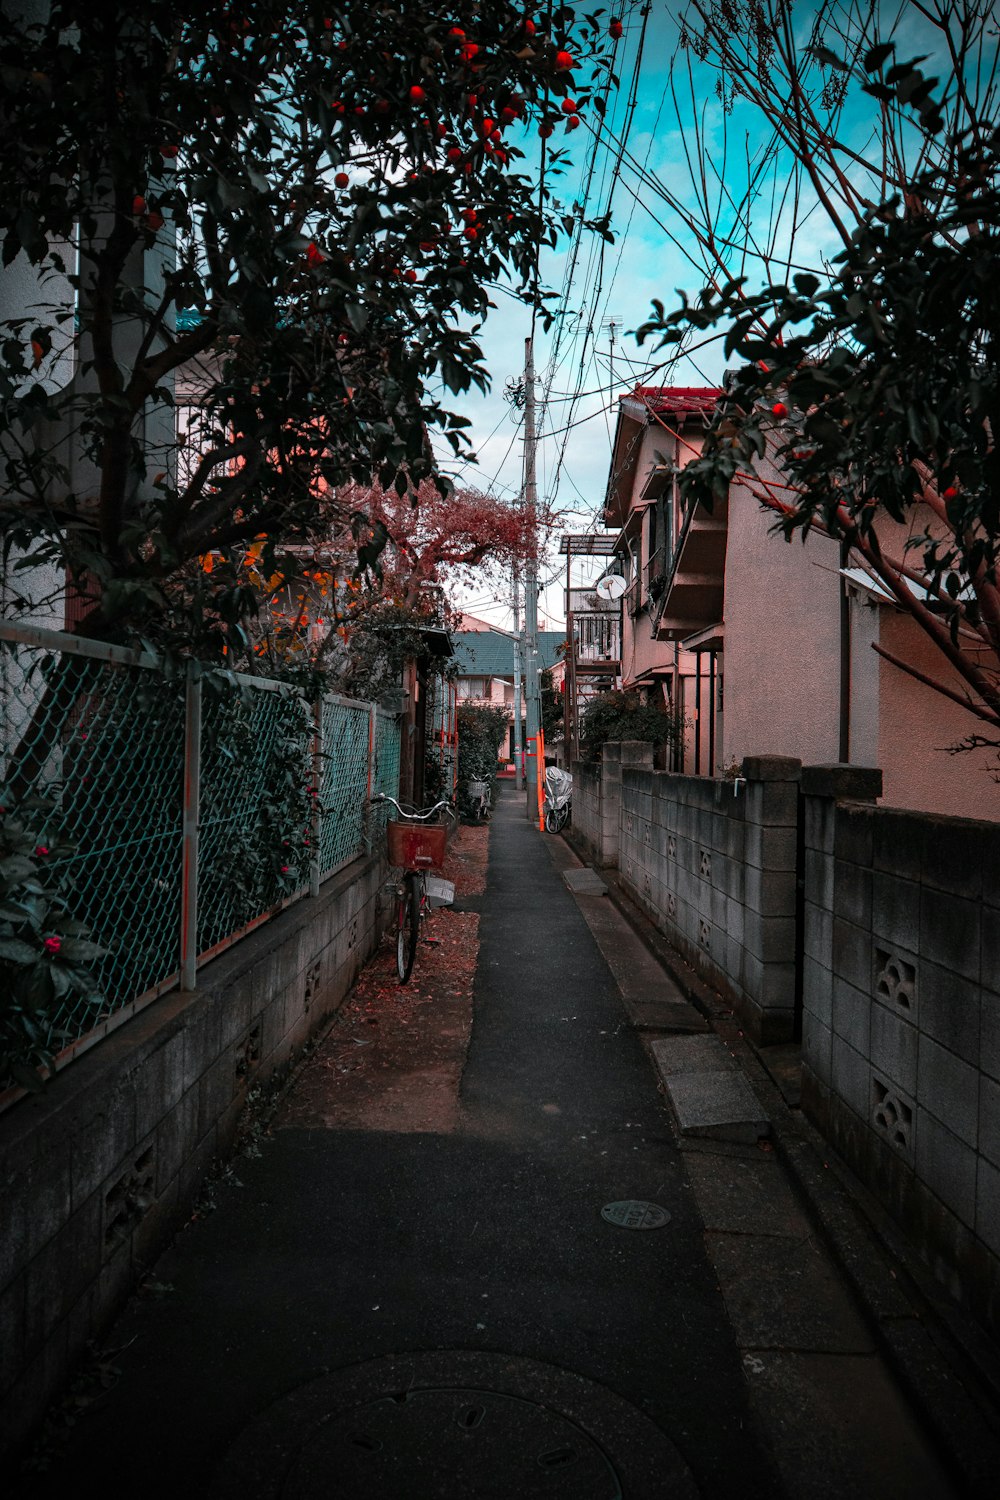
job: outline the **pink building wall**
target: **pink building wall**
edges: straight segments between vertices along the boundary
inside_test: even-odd
[[[742,485],[731,488],[725,574],[725,642],[723,664],[724,698],[722,755],[726,761],[748,755],[791,755],[807,763],[824,763],[838,760],[840,680],[840,600],[839,549],[836,543],[815,535],[788,544],[769,533],[774,519]]]

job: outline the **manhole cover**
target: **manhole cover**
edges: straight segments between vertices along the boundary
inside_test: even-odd
[[[413,1496],[457,1496],[578,1497],[582,1500],[623,1500],[618,1478],[602,1449],[573,1422],[537,1403],[490,1390],[447,1388],[416,1390],[382,1398],[328,1419],[300,1454],[279,1493],[290,1500],[330,1494],[331,1477],[336,1476],[336,1495],[346,1500],[377,1495],[382,1500],[413,1500]]]
[[[666,1225],[671,1219],[670,1213],[660,1206],[650,1202],[639,1200],[624,1200],[605,1205],[601,1211],[601,1216],[608,1222],[624,1228],[643,1230],[655,1229]]]
[[[356,1500],[507,1500],[562,1499],[587,1500],[697,1500],[698,1490],[678,1450],[660,1427],[618,1394],[575,1373],[523,1357],[483,1351],[453,1350],[390,1355],[324,1375],[291,1391],[260,1414],[236,1438],[217,1469],[210,1493],[213,1500]]]

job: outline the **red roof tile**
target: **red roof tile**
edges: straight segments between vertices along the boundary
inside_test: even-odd
[[[696,387],[647,387],[637,386],[634,391],[619,400],[638,400],[658,414],[667,413],[679,414],[694,413],[711,413],[723,394],[722,388]]]

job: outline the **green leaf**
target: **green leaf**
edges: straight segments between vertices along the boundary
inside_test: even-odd
[[[20,939],[11,938],[7,939],[0,939],[0,959],[19,965],[31,965],[38,961],[41,956],[38,951],[29,944]]]

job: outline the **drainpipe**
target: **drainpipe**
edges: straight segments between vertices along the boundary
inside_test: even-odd
[[[840,651],[839,674],[839,737],[838,760],[843,763],[849,762],[851,729],[850,712],[851,678],[850,601],[848,591],[848,581],[846,577],[840,576]],[[842,540],[840,548],[840,568],[845,571],[849,563],[850,547],[848,542]]]

